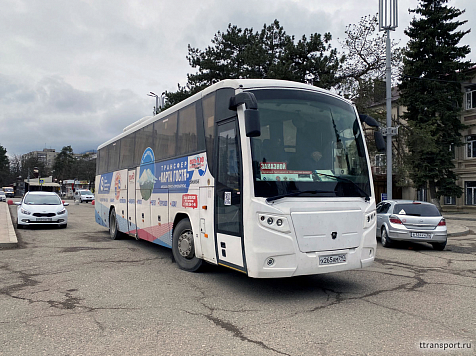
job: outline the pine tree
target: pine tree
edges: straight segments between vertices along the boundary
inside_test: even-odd
[[[54,173],[54,177],[59,180],[72,179],[78,177],[72,177],[75,159],[73,155],[73,148],[69,145],[62,148],[62,149],[55,158],[53,167]]]
[[[263,26],[261,31],[255,31],[251,28],[242,29],[230,23],[226,32],[218,31],[212,39],[212,45],[203,50],[189,46],[187,59],[192,68],[198,68],[196,73],[187,75],[188,82],[185,86],[178,86],[178,92],[166,93],[168,107],[178,102],[212,84],[224,79],[255,78],[281,79],[302,82],[328,89],[337,83],[337,73],[342,59],[338,55],[337,50],[332,48],[331,43],[332,37],[330,33],[321,34],[315,33],[308,38],[304,35],[297,41],[285,32],[277,19],[272,24]]]
[[[8,182],[10,174],[10,166],[9,159],[7,155],[7,151],[4,147],[0,145],[0,188],[10,182]]]
[[[470,31],[456,30],[467,21],[456,20],[464,11],[445,5],[449,0],[420,0],[418,7],[410,12],[416,14],[405,33],[410,38],[405,55],[402,83],[400,87],[402,103],[408,108],[403,118],[408,122],[409,133],[407,143],[409,154],[407,164],[410,176],[416,188],[429,188],[431,201],[439,205],[439,196],[461,196],[463,189],[456,184],[457,177],[454,172],[453,157],[449,147],[462,145],[460,131],[465,127],[461,122],[460,115],[463,99],[460,82],[465,79],[465,72],[472,64],[464,59],[470,51],[469,46],[458,46],[460,39]]]

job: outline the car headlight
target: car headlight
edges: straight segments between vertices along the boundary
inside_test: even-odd
[[[57,215],[62,215],[66,213],[66,209],[62,209],[61,211],[57,212]]]
[[[30,214],[32,213],[22,208],[20,210],[22,214],[28,215],[32,215]]]

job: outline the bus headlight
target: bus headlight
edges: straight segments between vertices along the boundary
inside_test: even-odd
[[[365,229],[371,227],[376,221],[376,212],[374,211],[365,215],[364,228]]]
[[[266,228],[275,230],[281,232],[285,233],[289,233],[290,231],[290,226],[287,218],[283,216],[278,216],[269,214],[265,214],[262,213],[258,214],[258,220],[260,225]]]

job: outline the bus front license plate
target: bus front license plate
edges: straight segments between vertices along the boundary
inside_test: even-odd
[[[325,265],[341,263],[346,262],[346,254],[338,254],[340,255],[321,256],[319,258],[319,265]]]

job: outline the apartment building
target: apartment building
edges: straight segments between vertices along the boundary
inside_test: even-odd
[[[441,197],[441,206],[446,210],[476,210],[476,65],[468,71],[471,79],[464,83],[462,83],[463,109],[461,113],[461,122],[468,127],[461,132],[462,138],[464,140],[463,145],[456,147],[447,147],[453,152],[454,156],[455,173],[458,177],[457,184],[465,190],[461,197]],[[410,181],[402,182],[400,180],[398,186],[394,180],[394,198],[411,199],[429,201],[429,195],[427,189],[416,189],[412,187]],[[386,179],[386,159],[385,154],[376,154],[372,163],[376,192],[387,190],[382,180]],[[392,126],[406,126],[402,116],[407,109],[400,104],[398,88],[393,88],[392,93]],[[369,109],[376,111],[385,112],[385,101],[372,104]],[[397,149],[404,150],[405,146],[401,146]],[[379,197],[377,193],[377,201]]]
[[[55,152],[55,149],[51,149],[45,148],[41,151],[32,151],[21,156],[22,160],[28,159],[33,157],[38,159],[38,161],[44,163],[45,167],[52,168],[54,164],[55,158],[59,152]]]
[[[464,98],[463,109],[461,116],[461,121],[468,127],[461,132],[464,141],[464,145],[453,149],[454,153],[455,172],[458,176],[457,184],[464,189],[464,193],[460,198],[452,197],[445,197],[443,203],[449,208],[454,207],[458,209],[476,209],[476,65],[470,69],[471,79],[462,85],[463,94]]]

